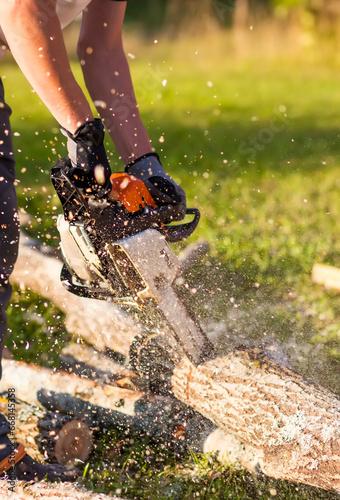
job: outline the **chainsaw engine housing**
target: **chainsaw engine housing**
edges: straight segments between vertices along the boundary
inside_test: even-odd
[[[61,246],[64,262],[61,278],[64,285],[69,291],[78,295],[115,301],[121,303],[136,304],[142,299],[151,297],[158,300],[165,282],[172,283],[178,268],[177,258],[167,242],[183,239],[193,232],[198,223],[199,213],[196,209],[188,209],[195,216],[192,222],[172,226],[164,223],[171,218],[171,207],[156,208],[145,204],[133,213],[118,201],[98,201],[88,198],[74,185],[69,177],[70,160],[64,157],[53,167],[51,177],[55,188],[63,207],[63,215],[59,216],[57,224],[61,240]]]

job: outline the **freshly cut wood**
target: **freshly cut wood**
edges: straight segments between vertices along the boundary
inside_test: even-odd
[[[175,367],[172,379],[172,385],[175,396],[211,420],[226,434],[231,433],[238,442],[250,445],[263,454],[260,464],[264,473],[272,477],[300,482],[326,489],[340,492],[340,401],[331,393],[306,381],[294,372],[274,363],[256,350],[240,350],[212,360],[196,367],[185,358]]]
[[[321,264],[314,264],[312,271],[312,280],[316,283],[324,285],[326,288],[335,290],[340,291],[340,269],[332,266]]]
[[[79,461],[85,462],[88,458],[93,448],[93,436],[90,427],[80,419],[76,419],[70,415],[55,412],[45,411],[43,417],[38,419],[38,433],[36,440],[39,450],[45,458],[52,462],[57,462],[61,464],[65,464],[69,463],[76,466],[79,464]]]
[[[75,458],[84,462],[87,460],[92,450],[93,442],[92,432],[87,424],[78,419],[74,419],[64,424],[58,435],[54,450],[55,456],[59,464],[66,464],[69,462],[75,463]]]

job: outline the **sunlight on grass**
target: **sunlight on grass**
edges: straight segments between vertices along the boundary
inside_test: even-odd
[[[338,115],[340,74],[334,66],[294,60],[257,58],[237,60],[215,51],[209,59],[207,49],[196,41],[188,41],[183,50],[162,40],[157,44],[137,43],[129,38],[127,45],[136,92],[144,121],[166,168],[186,189],[189,205],[199,207],[203,216],[200,226],[191,240],[205,237],[211,245],[211,256],[222,263],[217,274],[230,273],[237,275],[237,291],[226,278],[221,299],[216,301],[226,317],[230,308],[228,288],[244,302],[244,308],[250,308],[254,299],[248,292],[257,282],[257,298],[261,301],[261,289],[266,291],[268,301],[276,307],[277,301],[289,297],[288,316],[302,315],[302,331],[280,325],[292,344],[304,345],[321,330],[326,345],[330,326],[324,318],[336,316],[325,312],[338,308],[336,296],[311,283],[311,267],[316,260],[340,266],[340,248],[337,223],[340,206],[338,168],[340,119]],[[50,244],[58,240],[51,217],[55,217],[60,207],[49,180],[49,170],[58,157],[65,154],[65,145],[57,125],[14,65],[8,63],[2,67],[8,100],[14,111],[12,120],[17,156],[18,193],[20,206],[37,217],[31,231]],[[311,374],[338,391],[337,378],[319,371],[320,355]],[[338,357],[330,354],[339,351],[339,335],[335,340],[333,332],[330,341],[333,349],[324,349],[326,358],[338,364]],[[113,170],[122,170],[123,166],[111,142],[107,140]],[[293,357],[293,364],[304,371],[310,365],[305,355]],[[301,312],[301,296],[307,311],[316,311],[312,317]],[[80,67],[74,63],[73,67],[78,81],[82,84]],[[258,339],[268,335],[261,319]],[[192,306],[199,309],[200,300],[197,296]],[[337,328],[332,322],[332,331]]]
[[[293,367],[339,394],[340,352],[340,296],[312,283],[311,272],[314,261],[340,266],[339,215],[340,211],[339,142],[340,118],[340,75],[337,59],[323,63],[321,58],[258,57],[237,59],[227,49],[231,47],[215,41],[208,45],[188,40],[184,47],[161,40],[158,44],[142,42],[131,38],[127,41],[132,73],[143,119],[166,168],[188,193],[188,205],[201,209],[202,220],[195,234],[185,245],[200,238],[208,239],[212,251],[187,277],[189,287],[198,291],[194,296],[184,290],[180,290],[211,331],[220,324],[217,340],[222,349],[238,343],[255,344],[273,350]],[[13,109],[12,122],[17,160],[18,192],[20,206],[36,218],[27,230],[48,244],[58,245],[54,219],[61,208],[49,180],[49,171],[58,158],[67,152],[57,125],[15,66],[8,61],[1,66],[8,101]],[[113,463],[114,479],[103,471],[102,457],[90,468],[87,481],[94,488],[115,491],[124,484],[123,493],[134,495],[139,486],[142,492],[137,498],[151,498],[161,482],[171,499],[191,488],[192,494],[181,498],[193,498],[196,491],[210,491],[203,498],[223,498],[211,493],[230,480],[234,498],[246,498],[247,492],[262,491],[261,498],[270,498],[269,487],[254,483],[252,478],[240,479],[239,473],[230,471],[213,478],[209,476],[216,464],[194,484],[175,477],[177,469],[171,467],[165,476],[154,476],[153,469],[142,470],[135,464],[136,479]],[[10,326],[14,332],[26,327],[28,315],[11,305]],[[332,495],[319,496],[296,494],[282,483],[275,483],[279,498],[332,498]],[[108,138],[107,144],[113,169],[121,171],[124,167]],[[80,68],[74,62],[73,67],[78,80],[82,82]],[[38,328],[38,338],[51,326],[45,324]],[[22,345],[28,339],[17,332],[16,337]],[[24,310],[30,310],[26,299],[22,302]],[[57,342],[57,332],[53,332],[51,342]],[[47,342],[44,353],[51,348]]]

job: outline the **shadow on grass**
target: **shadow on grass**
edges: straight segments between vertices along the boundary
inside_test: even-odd
[[[165,142],[162,146],[166,160],[171,169],[176,169],[176,163],[181,162],[185,168],[189,164],[189,172],[193,169],[199,172],[203,172],[208,168],[212,170],[222,171],[223,175],[234,177],[246,171],[248,175],[257,178],[267,171],[282,177],[298,172],[303,174],[324,168],[327,163],[336,163],[340,155],[340,141],[339,136],[340,128],[314,125],[319,121],[317,116],[306,116],[302,119],[288,119],[287,126],[283,124],[284,129],[277,131],[269,125],[272,120],[252,123],[248,121],[244,123],[231,119],[205,119],[206,123],[198,126],[193,123],[185,123],[168,115],[157,122],[167,124],[161,129],[164,130]],[[151,136],[156,137],[159,130],[154,124],[156,118],[150,117],[145,120],[150,123],[149,130]],[[197,122],[202,121],[204,115],[197,113]]]

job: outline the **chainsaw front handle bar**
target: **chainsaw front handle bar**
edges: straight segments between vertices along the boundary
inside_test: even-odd
[[[199,222],[200,218],[200,211],[196,208],[186,208],[186,215],[193,215],[194,217],[192,221],[186,223],[170,225],[164,225],[164,231],[166,240],[170,243],[173,243],[181,241],[189,237],[195,230]]]

